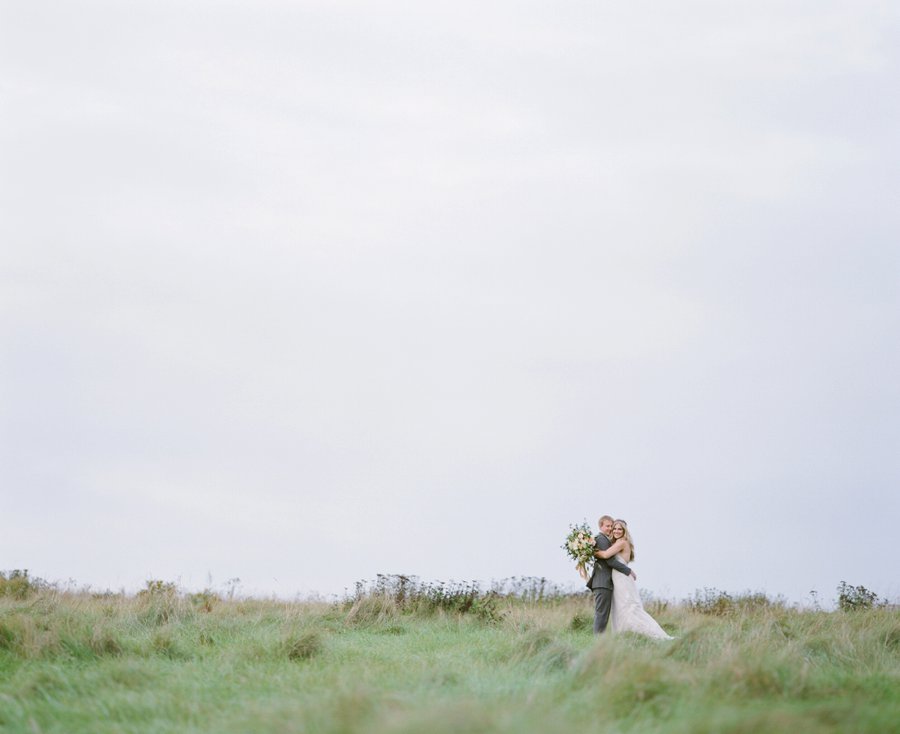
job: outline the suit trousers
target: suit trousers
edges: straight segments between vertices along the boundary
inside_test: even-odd
[[[603,633],[607,626],[610,614],[613,588],[593,588],[592,592],[594,596],[595,612],[593,630],[595,634]]]

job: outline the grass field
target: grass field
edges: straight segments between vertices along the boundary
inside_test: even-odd
[[[484,594],[472,589],[369,587],[342,603],[224,600],[211,593],[181,595],[170,585],[158,583],[137,596],[67,593],[45,588],[0,596],[0,732],[108,733],[119,732],[375,732],[735,732],[873,732],[900,732],[900,612],[887,608],[829,612],[793,609],[759,595],[704,604],[653,604],[651,610],[676,641],[658,642],[628,635],[593,637],[590,630],[590,601],[587,595]]]

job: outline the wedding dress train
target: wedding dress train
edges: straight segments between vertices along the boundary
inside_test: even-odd
[[[613,570],[612,575],[614,589],[610,615],[610,625],[613,632],[633,632],[657,639],[674,639],[644,610],[635,581],[631,576],[623,574],[617,570]],[[627,560],[620,555],[618,559],[627,564]]]

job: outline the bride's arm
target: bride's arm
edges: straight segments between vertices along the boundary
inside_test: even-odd
[[[606,550],[596,550],[594,554],[598,558],[608,559],[621,552],[627,542],[623,537],[615,542]]]

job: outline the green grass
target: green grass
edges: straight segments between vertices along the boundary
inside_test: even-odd
[[[136,597],[62,593],[48,588],[0,598],[0,732],[78,734],[179,732],[384,733],[419,732],[712,732],[897,732],[900,719],[900,612],[885,607],[851,612],[800,611],[775,602],[735,605],[721,614],[700,611],[690,605],[660,605],[652,611],[676,640],[663,643],[629,635],[593,637],[589,627],[591,604],[587,597],[553,597],[527,600],[503,596],[460,610],[399,602],[388,594],[368,593],[342,605],[179,596],[172,588],[160,588]]]

